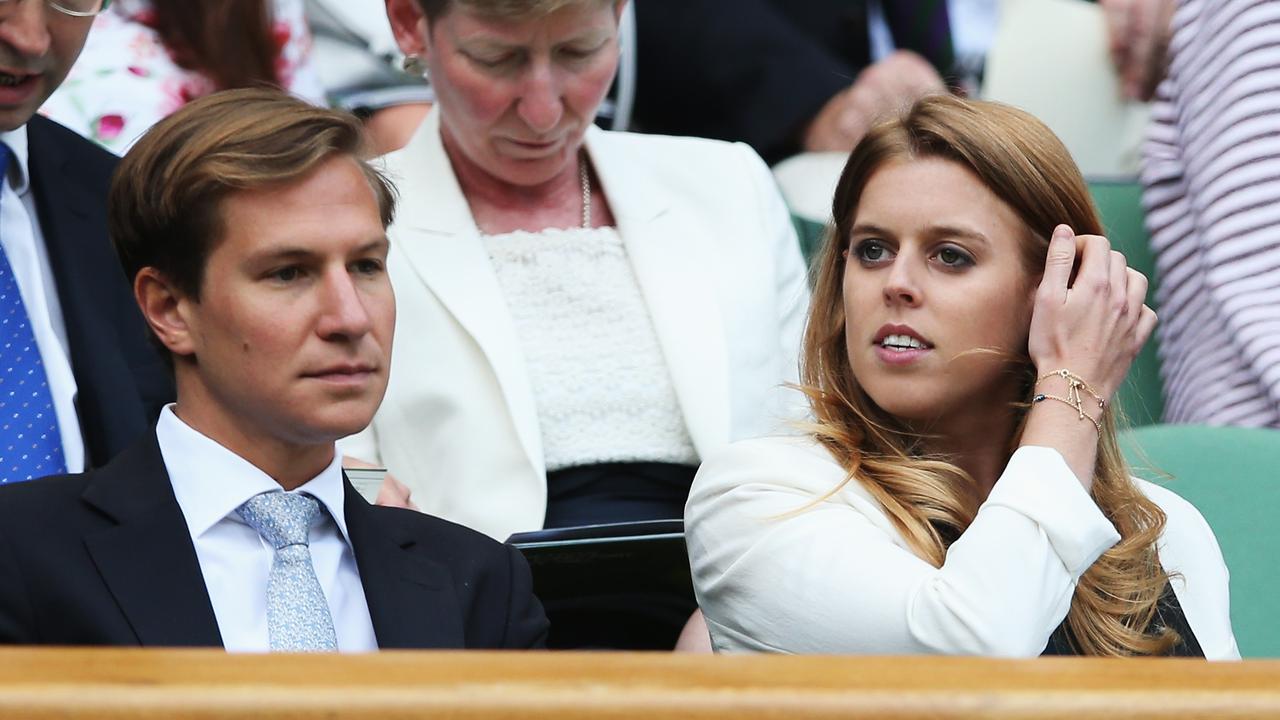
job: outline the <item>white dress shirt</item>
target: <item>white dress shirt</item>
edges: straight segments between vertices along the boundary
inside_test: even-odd
[[[68,338],[55,282],[39,221],[30,182],[29,155],[26,125],[0,135],[0,140],[10,148],[11,156],[0,192],[0,240],[14,273],[46,374],[61,437],[64,458],[69,474],[85,470],[85,449],[75,405],[77,386],[70,363]]]
[[[954,53],[960,66],[968,68],[980,68],[985,57],[994,41],[995,33],[999,24],[1000,0],[948,0],[947,6]],[[869,6],[869,23],[871,58],[878,62],[896,49],[892,34],[885,20],[881,2],[871,2]]]
[[[184,423],[174,413],[170,405],[163,410],[157,424],[157,438],[176,498],[187,524],[226,650],[236,652],[268,652],[267,583],[275,550],[235,512],[240,505],[259,493],[281,490],[279,484],[255,466]],[[310,548],[315,570],[332,615],[339,650],[345,652],[373,651],[378,647],[346,525],[340,457],[337,453],[328,468],[296,490],[316,498],[326,512],[320,513],[310,532]]]

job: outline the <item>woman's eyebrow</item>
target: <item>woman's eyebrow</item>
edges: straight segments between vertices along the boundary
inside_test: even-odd
[[[952,225],[935,225],[928,228],[927,233],[930,237],[950,237],[967,239],[978,242],[987,246],[991,246],[991,241],[986,235],[979,231],[974,229]]]
[[[871,223],[864,223],[855,224],[849,233],[852,235],[860,234],[877,235],[893,235],[893,233],[884,227]]]

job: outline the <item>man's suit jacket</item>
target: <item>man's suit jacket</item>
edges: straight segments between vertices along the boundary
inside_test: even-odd
[[[221,636],[187,525],[174,495],[155,436],[152,432],[100,470],[0,488],[0,643],[78,645],[222,646]],[[547,629],[545,614],[532,592],[529,568],[517,551],[460,526],[412,511],[371,506],[346,482],[345,517],[377,641],[380,648],[528,648],[542,645]]]
[[[803,401],[779,386],[797,378],[798,347],[808,299],[805,268],[787,209],[766,166],[748,146],[714,141],[608,132],[591,127],[584,143],[606,196],[646,306],[694,447],[702,457],[732,440],[766,433],[794,414]],[[414,501],[425,510],[504,540],[510,533],[542,528],[547,494],[541,426],[526,363],[504,293],[441,142],[439,112],[432,112],[406,147],[385,161],[405,200],[390,231],[392,246],[388,264],[399,308],[389,390],[369,430],[339,443],[347,455],[383,464],[412,489]]]
[[[871,61],[866,0],[684,0],[642,0],[635,3],[637,82],[632,118],[637,129],[648,132],[743,141],[753,146],[771,164],[799,151],[802,131],[829,99],[847,87]]]
[[[100,467],[150,429],[163,406],[175,398],[171,373],[150,337],[107,233],[107,196],[116,157],[67,129],[38,115],[27,123],[31,185],[41,229],[55,281],[68,339],[71,365],[78,389],[76,405],[85,444],[86,468]]]

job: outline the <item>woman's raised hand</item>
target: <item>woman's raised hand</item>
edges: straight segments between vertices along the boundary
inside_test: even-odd
[[[1144,302],[1148,286],[1146,277],[1129,267],[1123,255],[1112,250],[1106,237],[1091,235],[1076,236],[1070,227],[1060,224],[1054,231],[1049,246],[1043,278],[1036,294],[1029,334],[1029,352],[1039,375],[1065,369],[1083,379],[1103,398],[1109,401],[1124,378],[1133,360],[1151,334],[1156,324],[1156,314]]]

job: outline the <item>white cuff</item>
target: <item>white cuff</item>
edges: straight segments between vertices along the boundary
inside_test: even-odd
[[[1003,506],[1027,517],[1040,526],[1074,581],[1104,552],[1120,540],[1119,534],[1078,480],[1058,451],[1046,447],[1024,446],[1015,452],[984,505]]]

